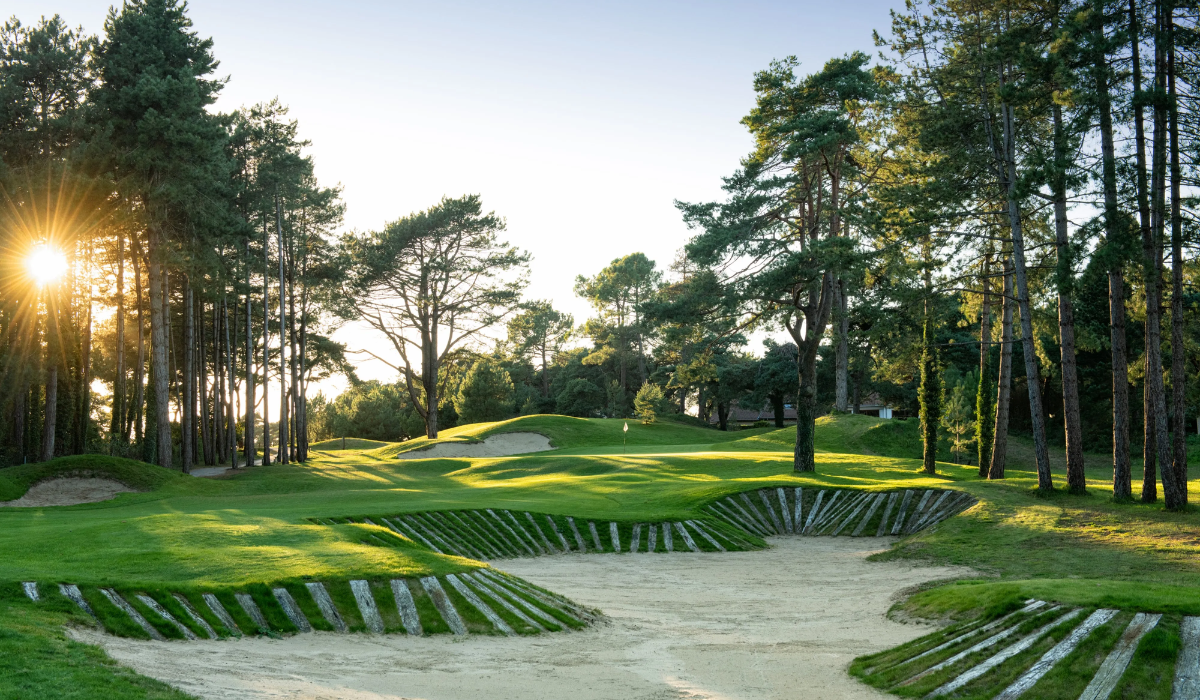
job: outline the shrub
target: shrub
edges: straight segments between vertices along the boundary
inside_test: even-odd
[[[666,412],[664,396],[660,387],[656,384],[646,383],[641,388],[636,395],[634,403],[635,414],[643,424],[649,424],[655,422],[657,415]]]
[[[559,414],[580,417],[591,417],[600,413],[606,402],[606,392],[586,379],[574,379],[569,382],[556,398],[556,409]]]
[[[462,424],[472,423],[501,421],[511,416],[514,387],[507,371],[491,358],[483,358],[474,365],[463,380],[454,399],[454,407]]]

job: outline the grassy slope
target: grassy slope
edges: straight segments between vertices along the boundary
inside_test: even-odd
[[[372,452],[373,456],[384,458],[405,452],[427,448],[440,443],[465,443],[477,442],[498,434],[518,432],[538,433],[547,436],[555,448],[576,452],[620,454],[626,446],[640,452],[647,448],[663,448],[667,446],[686,446],[693,448],[700,445],[733,442],[750,431],[723,432],[670,421],[659,421],[645,426],[636,420],[610,419],[588,419],[554,415],[535,415],[519,417],[502,422],[470,424],[442,431],[436,441],[422,437],[401,443],[393,443]],[[627,423],[629,429],[626,434],[622,429]]]
[[[914,422],[890,422],[858,416],[823,419],[817,429],[818,473],[799,476],[790,471],[794,429],[724,433],[680,424],[630,425],[627,456],[620,445],[622,421],[590,421],[536,415],[503,423],[468,426],[447,432],[450,439],[468,441],[503,432],[530,431],[548,435],[559,450],[510,458],[391,460],[398,445],[319,453],[308,464],[249,469],[223,479],[195,479],[144,464],[100,457],[76,458],[0,470],[0,498],[16,498],[32,483],[57,474],[98,473],[146,491],[98,504],[54,508],[0,509],[0,582],[0,624],[0,698],[38,696],[137,698],[180,698],[184,695],[115,666],[98,651],[66,640],[60,631],[63,623],[85,623],[65,600],[35,607],[24,602],[14,581],[29,580],[205,587],[288,580],[450,572],[472,563],[410,547],[391,548],[363,545],[365,524],[330,527],[309,524],[308,518],[456,507],[511,507],[590,517],[653,518],[689,516],[718,495],[769,483],[872,488],[950,487],[969,491],[982,501],[967,513],[901,542],[880,558],[911,558],[972,566],[990,577],[921,591],[905,604],[911,611],[938,616],[963,614],[1029,595],[1076,603],[1200,614],[1200,515],[1170,514],[1155,505],[1115,504],[1107,496],[1109,475],[1104,458],[1091,459],[1088,497],[1036,497],[1026,444],[1015,440],[1006,482],[979,481],[974,467],[940,464],[938,476],[920,474]]]
[[[92,700],[99,697],[108,700],[182,700],[192,697],[165,684],[139,675],[117,664],[99,648],[67,639],[63,625],[90,626],[93,622],[51,587],[43,586],[44,602],[35,605],[26,599],[17,584],[0,584],[0,699],[55,698],[59,700]]]
[[[547,434],[560,450],[506,458],[397,461],[387,455],[392,446],[366,451],[322,452],[307,464],[253,468],[226,479],[194,479],[129,461],[81,457],[154,491],[123,495],[110,502],[64,508],[0,509],[0,581],[67,580],[84,583],[227,585],[315,576],[329,578],[451,572],[471,564],[413,547],[385,548],[364,545],[356,530],[310,524],[306,518],[378,514],[441,508],[505,507],[590,517],[679,518],[697,515],[699,507],[722,494],[762,485],[787,484],[881,488],[945,486],[971,491],[982,505],[936,529],[906,540],[883,557],[906,557],[973,566],[1009,585],[1024,579],[1029,590],[1057,586],[1076,595],[1130,596],[1145,608],[1168,603],[1200,612],[1200,599],[1188,590],[1160,587],[1200,586],[1200,525],[1195,514],[1168,514],[1158,506],[1114,504],[1106,496],[1107,470],[1098,459],[1089,475],[1093,491],[1086,497],[1033,495],[1034,474],[1016,459],[1004,483],[978,481],[974,467],[942,464],[936,477],[920,473],[918,460],[895,457],[913,449],[910,425],[858,416],[823,419],[818,427],[818,473],[800,476],[791,472],[792,429],[724,433],[670,422],[646,426],[630,421],[627,456],[618,444],[624,422],[535,416],[450,430],[450,439],[479,439],[502,432],[526,431]],[[80,459],[0,470],[0,485],[13,491],[52,470],[80,471]],[[925,594],[912,602],[935,613],[967,605],[960,590],[951,600]],[[1082,579],[1103,579],[1113,582],[1079,591]]]

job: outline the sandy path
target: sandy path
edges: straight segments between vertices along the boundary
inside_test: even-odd
[[[65,477],[47,480],[34,485],[20,498],[15,500],[0,502],[0,507],[37,507],[71,505],[99,502],[114,498],[121,493],[130,493],[136,490],[112,479],[97,478]]]
[[[501,568],[605,611],[612,621],[587,631],[516,639],[474,637],[463,639],[348,636],[319,633],[278,640],[177,643],[142,642],[77,631],[76,638],[101,645],[118,661],[204,698],[282,698],[366,700],[417,698],[434,700],[485,699],[605,700],[885,698],[851,678],[843,670],[855,656],[893,646],[928,632],[929,627],[891,622],[883,617],[894,595],[904,588],[935,578],[970,575],[966,569],[912,567],[902,563],[867,563],[864,557],[881,546],[882,540],[841,538],[776,538],[773,549],[755,552],[690,555],[573,555],[503,562]]]

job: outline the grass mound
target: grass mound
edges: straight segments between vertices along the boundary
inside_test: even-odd
[[[374,450],[392,445],[396,443],[358,438],[345,437],[347,438],[335,438],[314,443],[309,445],[310,449],[315,450],[327,451],[348,450]]]
[[[34,484],[51,479],[65,477],[91,477],[111,479],[139,491],[152,491],[185,478],[180,472],[138,461],[102,455],[80,455],[58,458],[45,462],[8,467],[0,470],[0,501],[14,500],[25,494]]]
[[[520,432],[538,433],[548,437],[555,449],[605,449],[621,451],[623,444],[631,448],[656,446],[709,444],[731,442],[742,436],[745,432],[723,432],[675,421],[661,421],[646,425],[635,419],[592,419],[553,415],[531,415],[498,422],[470,424],[441,431],[437,441],[422,437],[374,450],[372,454],[379,457],[391,457],[404,452],[426,448],[438,443],[474,443],[498,434]],[[623,429],[627,423],[629,428],[627,434]]]

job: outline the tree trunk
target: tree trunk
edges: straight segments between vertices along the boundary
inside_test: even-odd
[[[976,437],[978,452],[979,478],[987,478],[991,460],[992,434],[994,427],[992,411],[991,376],[990,356],[991,350],[991,282],[990,278],[991,250],[990,245],[982,263],[981,286],[980,340],[980,359],[976,406]]]
[[[265,467],[271,464],[271,458],[270,454],[271,442],[269,412],[269,382],[270,364],[269,360],[270,344],[269,328],[270,314],[269,285],[270,279],[269,247],[269,230],[264,218],[264,255],[263,294],[264,298],[263,311],[263,336],[264,340],[262,369],[263,373],[263,407],[262,411],[264,419],[263,430],[263,452],[262,463]]]
[[[1142,229],[1143,267],[1146,319],[1144,406],[1144,454],[1145,462],[1143,492],[1143,501],[1153,501],[1157,493],[1147,493],[1147,485],[1154,486],[1156,465],[1162,473],[1163,493],[1168,509],[1179,508],[1178,492],[1172,470],[1161,353],[1161,248],[1166,215],[1165,204],[1167,110],[1163,104],[1156,103],[1154,109],[1153,156],[1151,182],[1151,227]],[[1166,48],[1162,33],[1164,19],[1161,1],[1156,3],[1155,59],[1156,74],[1155,78],[1156,88],[1166,92]]]
[[[224,417],[226,428],[225,454],[231,467],[236,466],[237,459],[236,438],[236,415],[234,405],[236,394],[234,371],[236,346],[231,342],[236,336],[236,326],[238,319],[235,300],[233,324],[234,328],[232,332],[230,326],[228,297],[223,295],[224,322],[225,368],[226,385],[228,392],[228,397],[225,403],[225,413]]]
[[[728,431],[729,403],[725,402],[719,402],[716,407],[718,416],[718,425],[720,431]]]
[[[13,445],[18,448],[20,462],[25,463],[28,453],[26,436],[27,432],[26,421],[28,408],[29,388],[27,380],[23,380],[18,383],[18,393],[13,402],[12,425]]]
[[[784,397],[780,394],[772,394],[769,398],[772,406],[774,423],[776,428],[784,428],[785,410]]]
[[[45,387],[45,402],[42,438],[41,461],[48,461],[54,457],[56,429],[57,425],[57,409],[58,369],[57,362],[51,353],[47,353],[47,365]]]
[[[438,317],[435,312],[428,318],[428,326],[422,330],[422,385],[425,391],[427,406],[425,414],[426,430],[426,436],[430,439],[436,439],[438,434],[438,423],[439,399],[437,382],[438,378],[437,352],[438,344]]]
[[[207,341],[205,333],[205,312],[203,300],[199,301],[199,323],[195,331],[197,336],[194,354],[196,358],[194,365],[196,372],[195,383],[198,387],[199,403],[197,418],[195,422],[198,436],[198,442],[202,447],[204,464],[211,467],[215,462],[214,458],[215,438],[211,416],[214,411],[210,412],[208,385],[208,364]],[[216,408],[216,393],[214,389],[212,399],[212,409]]]
[[[246,283],[245,306],[246,323],[245,344],[245,388],[246,396],[244,437],[243,442],[245,462],[245,467],[253,466],[256,455],[255,380],[255,372],[253,366],[255,353],[252,323],[253,313],[250,280],[250,252],[249,237],[246,239]]]
[[[78,406],[79,406],[78,420],[75,431],[76,439],[74,454],[83,454],[86,449],[86,442],[91,420],[91,401],[90,384],[92,379],[91,364],[92,337],[93,333],[93,302],[90,279],[86,284],[88,289],[86,300],[87,306],[85,327],[81,343],[79,377],[80,381]]]
[[[804,353],[799,374],[799,385],[796,408],[797,418],[797,438],[794,453],[794,472],[815,472],[815,436],[816,400],[815,353],[811,353],[815,361],[808,362],[808,353]]]
[[[133,242],[132,258],[135,283],[135,293],[137,300],[137,311],[138,357],[135,375],[135,393],[132,432],[137,443],[141,447],[144,441],[143,414],[145,403],[145,374],[146,358],[144,304],[139,261],[141,257],[140,245],[136,239]],[[148,456],[143,452],[143,460]],[[130,430],[126,429],[127,435]]]
[[[816,365],[818,351],[829,317],[832,304],[832,289],[834,282],[832,274],[827,272],[822,277],[819,290],[810,290],[809,295],[809,305],[804,311],[804,338],[800,334],[801,324],[787,324],[798,351],[797,436],[794,452],[794,472],[815,472],[815,422],[817,411],[817,388]]]
[[[1043,404],[1039,371],[1032,327],[1032,318],[1027,280],[1025,254],[1019,196],[1017,189],[1015,157],[1015,139],[1012,108],[1003,104],[1001,108],[1004,116],[1005,192],[1007,199],[1012,241],[1012,252],[1018,311],[1020,315],[1023,345],[1039,490],[1046,491],[1053,489],[1045,432]]]
[[[923,454],[923,469],[925,473],[935,474],[938,442],[938,430],[940,419],[940,385],[933,348],[934,335],[930,294],[932,294],[930,272],[927,263],[925,272],[926,292],[924,306],[922,337],[922,350],[919,399]]]
[[[1186,432],[1186,379],[1184,331],[1182,228],[1181,193],[1181,172],[1179,148],[1179,122],[1176,74],[1174,6],[1170,3],[1166,17],[1169,40],[1168,79],[1170,135],[1171,217],[1171,279],[1172,283],[1171,304],[1171,375],[1173,427],[1171,456],[1173,476],[1175,480],[1175,497],[1168,507],[1178,511],[1187,507],[1188,499]]]
[[[115,315],[116,329],[116,369],[112,400],[110,430],[110,454],[119,453],[124,457],[124,450],[116,445],[124,445],[128,439],[128,431],[126,427],[126,402],[125,317],[124,258],[124,235],[118,231],[117,237],[116,311]]]
[[[229,352],[223,341],[228,332],[224,325],[227,320],[223,301],[219,304],[214,301],[213,306],[213,397],[212,419],[214,438],[214,461],[222,465],[227,459],[227,447],[225,411],[226,402],[225,385],[225,358]]]
[[[1004,270],[1003,293],[1001,323],[1001,343],[1000,362],[990,467],[989,468],[988,479],[1005,479],[1005,473],[1012,381],[1013,313],[1014,301],[1012,297],[1013,284],[1010,260],[1006,259]]]
[[[299,353],[299,362],[298,385],[299,393],[298,408],[299,426],[298,441],[300,445],[299,461],[307,461],[309,449],[309,438],[307,428],[307,387],[308,383],[306,354],[308,321],[307,306],[307,285],[302,296],[300,330],[298,347]]]
[[[1131,500],[1131,469],[1129,447],[1129,393],[1126,342],[1123,261],[1126,236],[1125,226],[1121,218],[1118,201],[1116,163],[1109,78],[1109,68],[1106,52],[1101,49],[1095,54],[1093,66],[1100,116],[1105,233],[1109,259],[1108,279],[1109,289],[1111,361],[1112,369],[1113,463],[1113,495],[1116,500]],[[1103,45],[1105,27],[1101,8],[1097,8],[1096,45]]]
[[[1110,339],[1112,363],[1113,463],[1113,497],[1118,500],[1131,499],[1131,474],[1129,420],[1129,391],[1125,323],[1124,276],[1119,266],[1109,271]]]
[[[196,349],[194,302],[190,279],[185,279],[183,307],[184,321],[182,346],[183,354],[183,389],[181,393],[183,402],[181,414],[181,462],[183,474],[190,473],[193,459],[194,436],[196,401],[194,393],[196,385],[194,361]]]
[[[294,445],[292,455],[293,461],[300,461],[301,448],[299,431],[301,426],[300,408],[301,402],[298,357],[299,345],[296,324],[296,303],[294,271],[295,266],[294,255],[289,255],[292,261],[288,269],[289,312],[288,317],[289,355],[290,360],[289,365],[291,375],[292,399],[291,411],[292,421],[292,429],[290,433]]]
[[[277,192],[275,201],[276,209],[276,219],[277,241],[279,252],[279,324],[280,346],[280,412],[278,426],[279,462],[285,464],[289,462],[288,448],[289,444],[288,424],[289,420],[287,366],[285,359],[285,351],[287,343],[287,328],[285,310],[286,289],[284,272],[285,262],[285,250],[283,242],[281,205]]]
[[[167,315],[165,285],[161,246],[157,232],[152,232],[148,254],[151,322],[151,356],[155,417],[155,444],[157,448],[156,461],[160,466],[171,468],[173,460],[171,429],[169,411]]]
[[[548,340],[544,335],[541,347],[542,382],[542,394],[545,399],[549,394],[549,381],[546,346],[548,342]]]
[[[1071,295],[1073,287],[1073,271],[1068,229],[1066,172],[1068,155],[1061,105],[1053,105],[1055,171],[1053,179],[1053,199],[1055,218],[1057,264],[1056,275],[1065,439],[1068,490],[1074,494],[1086,493],[1086,476],[1084,468],[1074,321]]]
[[[837,309],[837,322],[835,328],[835,409],[840,412],[847,413],[849,406],[848,394],[849,374],[849,358],[848,335],[849,328],[848,303],[844,280],[838,279],[834,286],[835,294],[834,303]]]

